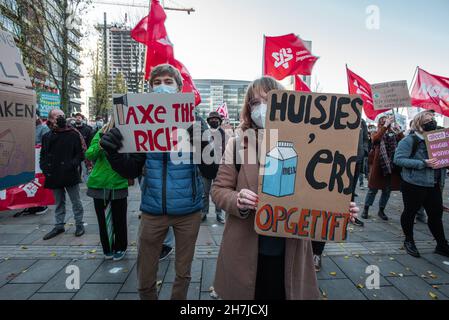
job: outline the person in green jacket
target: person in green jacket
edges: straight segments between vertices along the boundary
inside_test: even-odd
[[[110,164],[106,157],[104,150],[100,146],[99,142],[103,134],[104,134],[114,127],[114,122],[112,118],[111,121],[96,133],[85,155],[87,159],[95,163],[87,182],[88,190],[86,194],[94,199],[94,205],[98,221],[101,242],[104,254],[106,259],[112,259],[116,261],[122,260],[126,253],[128,241],[127,232],[127,210],[128,180],[122,177],[112,169]]]

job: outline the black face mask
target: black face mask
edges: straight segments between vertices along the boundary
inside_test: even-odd
[[[436,130],[437,128],[437,122],[434,120],[433,120],[429,122],[424,124],[423,126],[423,130],[427,132]]]
[[[56,119],[56,123],[59,128],[65,128],[67,124],[67,121],[65,117],[61,116],[60,116]]]
[[[216,129],[219,127],[219,122],[217,121],[210,121],[209,124],[211,128]]]

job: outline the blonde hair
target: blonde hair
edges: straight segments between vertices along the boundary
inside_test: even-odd
[[[424,131],[422,125],[423,127],[425,117],[429,115],[434,116],[434,112],[433,112],[426,110],[415,115],[415,116],[412,121],[411,125],[411,129],[419,133],[423,133]]]
[[[241,113],[240,118],[241,124],[240,122],[239,128],[244,131],[252,127],[251,110],[250,103],[255,97],[255,93],[258,92],[258,93],[263,92],[267,93],[272,90],[284,90],[284,87],[277,81],[273,77],[265,76],[255,80],[249,84],[245,95],[244,102]]]

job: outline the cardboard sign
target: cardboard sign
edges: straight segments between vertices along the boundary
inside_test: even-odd
[[[438,159],[438,168],[442,168],[449,167],[449,129],[443,129],[430,132],[426,132],[424,135],[429,158],[434,158]]]
[[[60,95],[55,93],[49,92],[38,92],[38,109],[40,113],[40,117],[47,118],[49,113],[52,109],[60,109]]]
[[[34,91],[6,86],[0,86],[0,190],[26,183],[34,179],[35,175],[35,131],[36,97]]]
[[[406,107],[411,107],[411,99],[408,88],[407,81],[397,81],[374,84],[371,85],[374,107],[375,110],[381,110],[397,108]]]
[[[15,43],[13,35],[7,32],[0,30],[0,82],[20,87],[31,87],[31,82],[28,75],[27,71],[22,61],[20,53]]]
[[[194,111],[195,106],[193,93],[161,94],[142,94],[128,93],[127,95],[119,96],[115,96],[113,108],[115,124],[120,131],[124,138],[123,143],[123,148],[118,151],[124,153],[168,152],[177,150],[179,129],[186,129],[190,127],[195,120]]]
[[[261,155],[260,176],[258,189],[259,203],[255,219],[255,229],[257,233],[264,235],[291,238],[307,238],[319,241],[344,241],[347,237],[346,229],[350,219],[349,208],[350,200],[354,185],[354,176],[361,119],[362,99],[357,95],[341,95],[297,92],[293,91],[271,91],[268,96],[268,104],[263,145],[265,149]],[[277,134],[277,139],[272,138]]]

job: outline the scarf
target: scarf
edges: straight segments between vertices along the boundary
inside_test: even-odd
[[[391,134],[390,132],[386,132],[383,136],[380,145],[380,167],[381,165],[383,175],[386,176],[392,174],[393,170],[393,158],[394,154],[397,144],[396,134]]]

